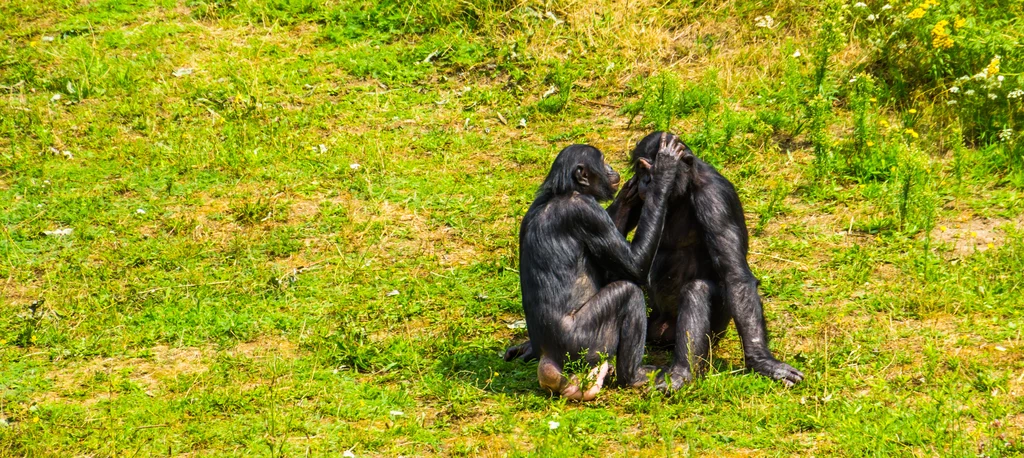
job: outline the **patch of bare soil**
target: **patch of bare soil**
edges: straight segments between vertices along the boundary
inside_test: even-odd
[[[119,394],[112,387],[126,380],[139,387],[151,396],[159,396],[167,383],[182,375],[200,374],[209,370],[209,362],[219,353],[250,358],[260,358],[275,356],[285,359],[293,359],[299,357],[299,350],[297,345],[280,336],[262,336],[252,341],[241,343],[230,349],[219,352],[210,347],[193,347],[177,348],[160,345],[149,349],[149,356],[139,357],[107,357],[72,363],[65,367],[51,370],[46,377],[53,382],[53,387],[33,401],[39,403],[78,402],[87,407],[101,400],[114,398]]]
[[[998,218],[965,218],[955,221],[939,222],[930,234],[933,241],[949,247],[953,256],[958,257],[968,256],[977,252],[982,252],[1000,245],[1004,243],[1007,236],[1007,228],[1012,227],[1021,228],[1024,215],[1014,220]]]
[[[251,342],[240,343],[232,349],[227,351],[228,354],[234,356],[244,356],[250,358],[258,358],[270,356],[277,356],[286,359],[293,359],[299,356],[298,346],[292,342],[280,336],[262,336]]]
[[[180,375],[204,372],[209,367],[205,361],[214,353],[210,348],[174,348],[166,346],[157,346],[150,349],[151,356],[126,358],[120,357],[97,358],[50,371],[47,376],[53,383],[54,387],[35,402],[68,402],[68,397],[76,393],[87,392],[90,396],[83,401],[82,405],[90,405],[104,399],[109,399],[118,395],[108,387],[111,382],[99,381],[97,375],[106,374],[108,378],[120,379],[122,377],[138,386],[152,397],[161,390],[163,381],[171,380]]]

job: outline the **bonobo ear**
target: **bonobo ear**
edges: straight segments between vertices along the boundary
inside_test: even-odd
[[[694,161],[695,157],[691,149],[683,143],[684,152],[681,156],[681,160],[687,164],[692,165]]]
[[[648,171],[650,171],[651,167],[652,167],[650,162],[647,159],[643,158],[639,158],[637,161],[639,168]]]
[[[589,185],[589,179],[587,169],[584,164],[578,164],[574,172],[574,178],[576,182],[580,185],[585,187]]]

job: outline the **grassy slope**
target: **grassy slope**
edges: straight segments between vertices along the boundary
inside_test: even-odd
[[[557,24],[541,4],[502,8],[464,26],[410,27],[411,8],[373,17],[367,7],[297,1],[181,3],[167,0],[44,2],[1,1],[0,94],[0,455],[333,454],[351,449],[356,455],[557,453],[616,454],[1012,455],[1024,451],[1024,360],[1021,356],[1020,272],[1024,269],[1021,191],[983,173],[954,174],[947,152],[921,142],[936,164],[937,228],[914,235],[866,230],[886,199],[884,186],[813,183],[809,145],[747,132],[731,154],[706,152],[739,187],[752,226],[763,220],[763,231],[753,237],[751,263],[762,284],[775,352],[809,375],[793,390],[741,371],[742,359],[734,333],[720,345],[712,374],[667,399],[656,393],[611,390],[583,407],[548,398],[538,390],[534,365],[503,363],[497,353],[525,332],[506,326],[520,318],[515,233],[532,195],[558,149],[574,141],[595,144],[621,169],[627,148],[648,130],[619,112],[646,75],[666,68],[687,81],[711,81],[729,110],[746,114],[774,110],[757,97],[777,92],[793,51],[811,48],[816,11],[796,4],[711,3],[693,6],[607,0],[550,8]],[[573,81],[565,106],[552,109],[542,94],[566,79]],[[684,134],[707,126],[697,113],[673,125]],[[755,29],[752,18],[767,13],[780,23],[774,30]],[[838,56],[841,64],[861,58],[853,43]],[[839,109],[835,135],[843,136],[850,118]],[[878,117],[900,117],[893,106],[879,106]],[[43,236],[57,228],[73,228],[70,237]],[[70,150],[73,160],[47,152]]]

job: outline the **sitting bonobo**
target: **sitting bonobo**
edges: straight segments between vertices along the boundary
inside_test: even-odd
[[[618,174],[608,166],[599,150],[588,145],[571,145],[560,152],[522,222],[520,232],[520,278],[523,306],[529,335],[538,359],[538,379],[543,388],[572,400],[591,401],[602,388],[609,367],[600,356],[616,357],[615,382],[623,387],[646,383],[649,367],[641,367],[646,331],[646,307],[641,287],[649,272],[664,221],[666,195],[676,177],[677,163],[688,151],[676,138],[665,135],[659,139],[659,152],[651,170],[651,178],[632,243],[628,242],[599,202],[613,199],[619,180]],[[575,376],[571,379],[562,373],[564,364],[582,357],[592,368],[593,386],[582,386]]]
[[[669,192],[665,227],[652,268],[648,290],[652,303],[648,332],[648,341],[674,346],[673,362],[668,369],[671,387],[678,388],[681,384],[706,371],[712,347],[724,333],[730,321],[734,321],[741,340],[746,366],[756,372],[790,386],[803,380],[803,373],[776,359],[768,347],[767,331],[758,284],[747,262],[748,234],[741,203],[733,185],[709,164],[696,157],[690,164],[681,164],[675,186]],[[663,133],[655,132],[640,140],[632,155],[634,174],[608,210],[622,234],[628,234],[642,217],[643,202],[650,197],[648,187],[653,177],[649,165],[658,153],[658,140]]]

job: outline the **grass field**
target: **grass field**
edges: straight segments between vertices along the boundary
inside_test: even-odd
[[[1023,3],[850,3],[608,0],[569,2],[495,0],[400,2],[280,0],[0,0],[0,456],[304,455],[780,456],[1021,456],[1024,452],[1024,146],[1020,139]],[[596,402],[580,405],[551,398],[538,388],[535,364],[504,363],[498,355],[510,343],[524,338],[517,268],[517,227],[557,151],[572,143],[593,143],[623,172],[631,145],[654,128],[670,128],[737,185],[752,233],[750,263],[760,279],[774,352],[808,376],[794,389],[745,372],[735,330],[718,346],[711,374],[668,397],[650,390],[605,390]],[[670,355],[651,350],[648,360],[662,364]]]

